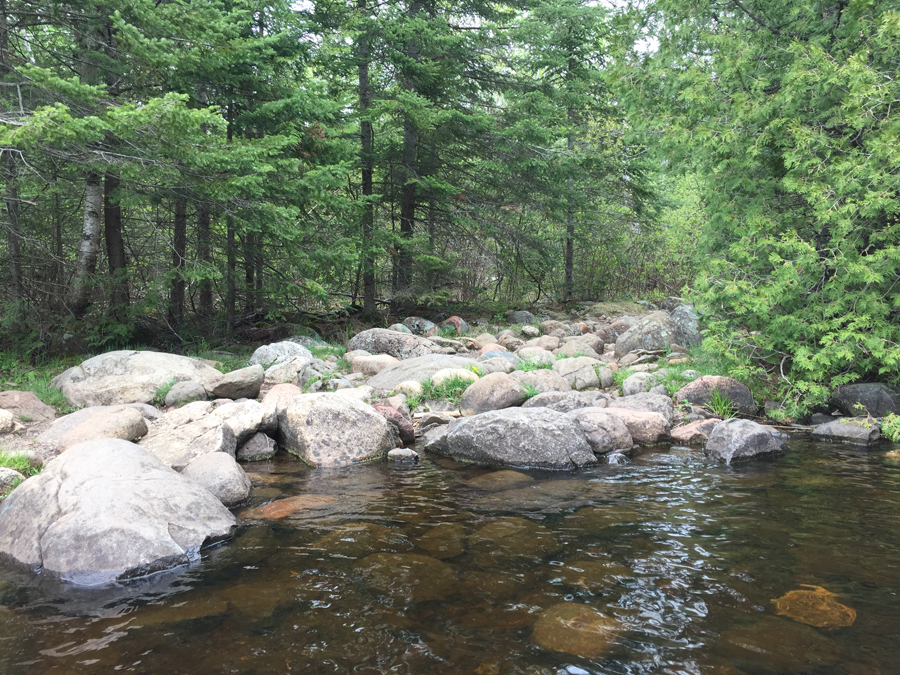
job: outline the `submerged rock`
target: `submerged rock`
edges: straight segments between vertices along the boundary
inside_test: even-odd
[[[289,516],[301,510],[320,508],[335,503],[337,498],[328,495],[304,494],[277,500],[263,506],[244,510],[238,514],[242,519],[278,520]]]
[[[376,553],[363,559],[357,564],[356,569],[366,585],[396,602],[408,605],[434,600],[443,600],[457,590],[458,583],[452,567],[432,557],[413,554]]]
[[[402,531],[371,523],[349,523],[340,526],[314,543],[311,548],[322,551],[325,555],[355,558],[360,558],[375,553],[394,553],[410,551],[412,546],[407,537]]]
[[[804,588],[809,590],[794,590],[772,601],[776,606],[777,614],[787,616],[796,621],[820,628],[831,629],[853,625],[856,618],[856,611],[837,601],[837,595],[819,586],[803,584]]]
[[[465,485],[471,488],[489,491],[504,490],[535,482],[534,479],[526,474],[511,470],[503,470],[499,471],[493,471],[471,479],[465,482]]]
[[[492,520],[468,536],[468,547],[479,567],[498,567],[524,560],[540,560],[560,550],[561,545],[547,528],[535,522],[519,517],[509,517]]]
[[[595,659],[609,652],[622,629],[616,620],[608,617],[588,605],[567,602],[552,606],[543,612],[536,623],[532,635],[532,640],[544,649],[566,653],[590,659]]]
[[[445,559],[455,557],[466,551],[466,533],[464,527],[459,523],[441,523],[432,527],[414,542],[417,547],[426,551],[432,556],[439,559]]]
[[[43,570],[76,584],[93,586],[144,575],[196,561],[202,546],[229,536],[236,521],[233,515],[207,490],[167,467],[151,453],[132,443],[117,438],[79,444],[49,462],[40,474],[23,483],[4,501],[0,519],[0,552],[38,571]]]

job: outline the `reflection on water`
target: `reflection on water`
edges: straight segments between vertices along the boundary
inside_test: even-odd
[[[895,638],[900,612],[900,465],[846,447],[793,442],[786,457],[730,468],[708,462],[699,451],[680,447],[643,452],[625,463],[571,475],[491,470],[427,460],[415,466],[386,464],[313,472],[288,459],[252,466],[254,493],[234,540],[207,553],[196,567],[101,591],[68,588],[7,566],[0,567],[0,673],[370,673],[532,675],[565,673],[758,675],[772,673],[883,675],[899,672],[900,646]]]

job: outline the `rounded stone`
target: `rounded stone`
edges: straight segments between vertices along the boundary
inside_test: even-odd
[[[249,497],[251,486],[250,479],[232,456],[222,452],[215,452],[198,456],[193,460],[182,470],[181,474],[208,490],[226,506],[233,506],[245,500]]]
[[[536,622],[532,635],[532,640],[541,647],[548,650],[567,653],[589,659],[595,659],[609,652],[621,630],[617,621],[606,616],[590,606],[578,603],[560,603],[545,610]]]

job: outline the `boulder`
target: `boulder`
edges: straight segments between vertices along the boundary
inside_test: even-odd
[[[426,444],[426,449],[446,455],[458,460],[472,461],[490,465],[525,467],[558,470],[570,470],[593,465],[597,462],[583,433],[575,421],[563,414],[544,408],[527,409],[507,408],[459,419],[445,427],[437,427],[428,434],[435,434],[436,442]],[[437,432],[447,430],[443,438]]]
[[[396,332],[407,334],[412,334],[412,331],[407,327],[401,323],[396,323],[391,325],[386,329]]]
[[[328,394],[305,394],[295,398],[279,416],[279,428],[284,448],[307,463],[315,467],[333,467],[379,459],[395,446],[394,438],[387,420],[370,406],[350,398]]]
[[[490,354],[490,358],[494,356],[494,352],[504,353],[509,351],[506,348],[498,343],[486,343],[479,351],[479,355],[483,355]]]
[[[522,385],[527,385],[535,389],[540,393],[553,392],[562,392],[571,391],[572,387],[568,382],[559,375],[551,370],[545,369],[540,369],[527,372],[519,371],[515,371],[509,375]]]
[[[157,456],[164,464],[180,471],[197,456],[211,452],[224,452],[233,456],[236,450],[236,441],[232,429],[220,418],[210,414],[213,408],[212,403],[202,402],[194,402],[167,414],[150,425],[148,434],[139,442],[140,446]]]
[[[568,415],[575,420],[584,434],[594,454],[603,454],[631,449],[634,443],[630,431],[622,418],[612,412],[600,407],[586,407],[569,412]]]
[[[598,338],[605,344],[614,344],[618,338],[629,330],[635,322],[633,319],[623,317],[609,325],[604,327],[597,332]]]
[[[483,360],[479,359],[478,368],[482,375],[486,375],[494,373],[503,373],[508,374],[516,370],[517,364],[511,359],[500,357],[496,357]]]
[[[816,426],[811,435],[818,440],[827,440],[844,442],[859,445],[873,445],[880,441],[881,436],[879,423],[872,418],[861,417],[842,418]]]
[[[91,419],[97,417],[103,423],[98,425],[101,430],[106,429],[113,433],[133,436],[124,440],[133,440],[147,433],[146,418],[142,429],[132,414],[136,410],[142,417],[144,406],[139,403],[137,409],[133,405],[113,406],[94,406],[82,409],[61,417],[53,421],[48,428],[35,438],[36,445],[44,449],[46,454],[52,456],[71,446],[78,435],[90,431],[92,426]],[[115,421],[121,412],[122,422]],[[94,435],[94,439],[103,437]],[[78,433],[72,433],[78,428]],[[160,417],[157,413],[153,417]],[[126,433],[129,428],[131,433]]]
[[[624,396],[628,396],[639,393],[649,391],[655,384],[655,377],[649,373],[638,372],[628,376],[622,383],[622,392]]]
[[[17,421],[15,417],[11,412],[1,409],[0,410],[0,435],[3,435],[11,433],[17,430],[25,430]]]
[[[374,388],[368,385],[361,385],[357,387],[345,388],[340,388],[334,392],[342,396],[349,397],[361,402],[366,403],[374,396],[375,392]]]
[[[482,333],[474,338],[475,342],[479,344],[479,349],[485,345],[497,343],[497,337],[490,333]]]
[[[387,457],[389,461],[404,463],[414,463],[419,461],[419,455],[413,450],[409,448],[394,448],[387,453]]]
[[[409,397],[418,397],[424,395],[424,387],[419,381],[407,380],[395,386],[394,389],[397,395],[403,395]]]
[[[208,397],[208,392],[200,383],[189,381],[176,382],[166,395],[164,401],[165,407],[173,407],[188,403],[195,401],[205,401]]]
[[[671,430],[670,434],[673,441],[684,444],[705,443],[708,439],[714,429],[722,420],[715,418],[697,420],[688,424],[677,427]]]
[[[622,408],[636,411],[653,412],[661,414],[665,419],[667,425],[671,425],[674,418],[674,405],[672,400],[669,396],[650,393],[640,393],[632,395],[620,397],[609,403],[610,407]]]
[[[617,338],[615,342],[615,357],[620,357],[630,352],[640,349],[651,350],[664,349],[681,337],[680,330],[667,311],[656,311],[645,316]]]
[[[399,362],[398,359],[388,354],[379,354],[375,355],[356,356],[350,363],[350,373],[362,373],[363,375],[370,376],[378,374],[383,370]]]
[[[525,325],[521,327],[521,333],[527,338],[534,338],[539,337],[540,333],[539,329],[533,326],[529,325]]]
[[[376,404],[372,406],[374,410],[384,417],[395,430],[399,439],[403,445],[409,445],[415,443],[415,430],[410,420],[405,417],[400,411],[393,407]]]
[[[0,408],[8,411],[20,420],[26,422],[44,422],[52,420],[56,417],[56,412],[52,407],[42,402],[32,391],[2,391],[0,395]]]
[[[264,405],[254,400],[247,400],[239,402],[230,402],[218,407],[212,412],[213,416],[219,418],[232,429],[237,446],[242,445],[259,432],[273,434],[277,429],[277,411],[275,407],[270,405]]]
[[[25,476],[19,472],[13,469],[4,467],[0,467],[0,496],[1,496],[15,485],[25,480]]]
[[[247,398],[254,399],[258,396],[265,377],[265,372],[262,366],[257,364],[222,375],[220,379],[209,392],[216,398],[225,398],[232,399]]]
[[[608,617],[589,605],[575,602],[564,602],[552,606],[542,612],[534,626],[532,640],[542,648],[552,651],[563,652],[587,659],[597,660],[613,650],[617,638],[623,627],[613,618]]]
[[[480,364],[490,362],[496,362],[499,358],[507,361],[512,365],[514,369],[522,366],[523,364],[522,360],[515,355],[505,350],[494,350],[485,352],[477,357],[477,362]]]
[[[133,442],[148,433],[147,424],[139,410],[133,408],[121,406],[114,406],[99,410],[84,421],[69,430],[61,439],[57,449],[61,452],[80,443],[108,438],[115,438]]]
[[[559,348],[561,343],[559,338],[547,335],[543,335],[529,340],[524,346],[528,348],[532,348],[536,347],[547,351],[552,352]]]
[[[461,397],[459,406],[461,414],[465,416],[477,415],[484,412],[512,407],[521,405],[526,399],[527,395],[523,387],[505,373],[497,372],[492,374],[486,375],[468,387]]]
[[[619,417],[625,424],[634,442],[643,445],[653,445],[668,437],[669,425],[662,414],[655,412],[640,411],[614,407],[618,401],[611,401],[609,406],[603,410]]]
[[[831,397],[832,403],[839,408],[844,415],[853,416],[869,414],[874,417],[882,417],[891,413],[900,414],[900,392],[890,386],[880,383],[863,383],[857,384],[842,385],[835,390]]]
[[[288,384],[279,384],[274,386],[267,392],[262,401],[263,406],[274,409],[277,416],[296,396],[303,394],[302,389],[296,385]]]
[[[586,392],[570,391],[568,392],[548,392],[539,394],[529,399],[523,404],[522,408],[531,408],[544,407],[564,413],[583,408],[595,406],[605,407],[607,403],[604,398],[599,398],[600,392]]]
[[[555,362],[555,357],[551,352],[539,347],[521,347],[515,355],[523,361],[531,364],[552,366]]]
[[[468,331],[468,324],[460,317],[455,315],[450,317],[440,324],[442,329],[453,329],[457,335],[465,335]]]
[[[274,440],[264,433],[256,433],[248,440],[236,450],[236,460],[251,462],[269,460],[277,454],[278,447]]]
[[[470,370],[479,363],[472,359],[464,357],[447,355],[429,354],[429,355],[406,359],[386,368],[368,380],[368,384],[378,390],[396,390],[397,386],[403,382],[412,381],[420,383],[430,378],[437,372],[445,368],[458,368]]]
[[[782,452],[784,447],[783,442],[774,436],[769,428],[748,420],[738,419],[729,419],[718,424],[713,430],[706,445],[706,454],[712,458],[729,464],[733,461],[749,459],[759,456],[766,456]]]
[[[272,365],[266,368],[264,375],[264,383],[277,385],[293,382],[303,378],[305,373],[315,362],[316,360],[300,356],[297,356]]]
[[[385,329],[375,328],[360,332],[350,340],[347,347],[348,350],[363,349],[373,354],[388,354],[400,360],[410,359],[429,355],[434,353],[438,348],[435,344],[424,338],[413,335]]]
[[[293,341],[284,341],[262,346],[256,349],[249,360],[250,365],[260,365],[268,369],[270,366],[288,361],[296,357],[300,357],[304,359],[312,360],[313,356],[309,349]]]
[[[151,403],[159,391],[176,381],[196,381],[210,391],[222,376],[219,371],[197,359],[158,352],[122,350],[110,352],[86,360],[81,365],[69,369],[51,380],[51,386],[58,388],[72,406],[88,406],[111,405],[126,403]]]
[[[679,335],[678,344],[688,346],[698,345],[702,342],[702,338],[699,328],[699,318],[692,304],[682,304],[674,309],[671,314],[671,319],[678,329]]]
[[[573,389],[578,390],[600,387],[600,379],[598,375],[598,369],[601,362],[597,359],[586,356],[567,358],[555,361],[553,365],[552,370],[570,384]]]
[[[530,312],[523,310],[519,310],[511,313],[508,318],[509,324],[534,324],[538,319]]]
[[[436,325],[432,322],[421,317],[408,317],[401,323],[409,329],[412,334],[422,336],[429,337],[435,334],[437,330]]]
[[[0,519],[0,552],[36,570],[57,576],[73,584],[93,586],[140,576],[197,561],[203,546],[229,536],[236,522],[234,516],[207,490],[167,467],[152,454],[132,443],[117,438],[80,444],[47,463],[41,473],[21,485],[4,501]]]
[[[703,376],[694,380],[680,389],[676,393],[673,398],[680,403],[686,401],[691,404],[709,406],[713,393],[716,389],[730,401],[738,412],[749,415],[756,414],[757,408],[749,388],[730,377],[714,376]]]
[[[194,458],[180,473],[190,479],[210,492],[226,506],[234,506],[246,500],[249,496],[251,488],[251,483],[249,478],[233,457],[225,453],[210,453]]]

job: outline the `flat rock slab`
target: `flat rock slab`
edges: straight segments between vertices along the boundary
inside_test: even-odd
[[[198,560],[201,547],[229,536],[236,521],[233,515],[208,491],[164,465],[151,453],[128,441],[108,439],[79,445],[47,463],[40,474],[24,482],[4,501],[0,519],[0,553],[34,569],[52,574],[74,584],[92,586],[145,575]]]
[[[454,459],[477,462],[490,465],[537,468],[557,470],[570,470],[595,465],[597,461],[579,425],[567,415],[545,408],[522,409],[508,408],[456,420],[446,427],[446,432],[433,443],[424,443],[425,450],[446,455]]]
[[[843,418],[817,426],[812,432],[813,437],[822,440],[828,440],[844,442],[859,445],[873,445],[880,441],[881,436],[878,422],[865,417],[858,417],[854,418]]]
[[[124,350],[111,352],[93,357],[55,377],[50,384],[60,390],[72,406],[112,405],[126,403],[150,403],[160,389],[175,381],[196,381],[210,391],[221,378],[219,371],[197,359],[171,354],[157,352]]]
[[[368,380],[368,384],[378,390],[390,391],[403,382],[412,381],[421,383],[439,371],[446,368],[460,368],[470,370],[479,363],[473,359],[458,356],[438,354],[431,354],[403,360],[382,370]]]
[[[691,444],[702,444],[706,442],[714,429],[722,420],[714,418],[699,420],[675,428],[670,432],[671,438],[678,443]]]
[[[35,443],[52,456],[74,444],[75,437],[83,432],[92,433],[92,438],[82,438],[80,442],[86,440],[95,440],[105,437],[118,437],[124,440],[134,440],[144,435],[147,431],[146,422],[162,417],[157,410],[145,404],[131,404],[118,406],[91,406],[60,417],[53,421],[50,426],[35,438]],[[133,424],[132,433],[118,433],[117,426],[119,417],[122,423]],[[137,411],[139,416],[143,418],[143,429],[134,416],[133,411]]]

